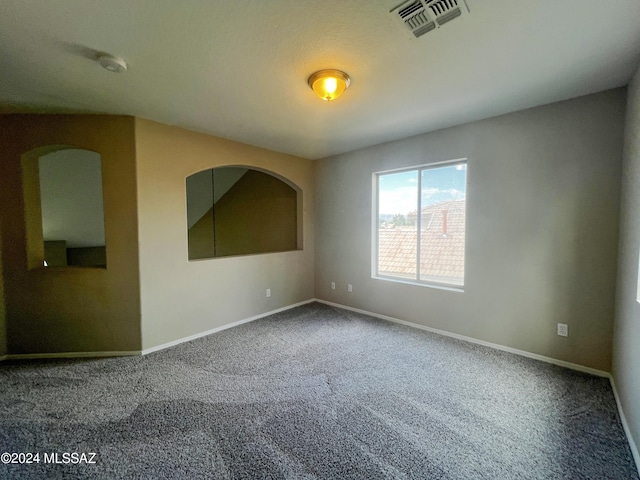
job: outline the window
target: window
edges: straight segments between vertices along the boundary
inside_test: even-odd
[[[296,250],[300,249],[301,235],[301,218],[299,222],[298,196],[300,192],[284,181],[271,174],[246,167],[228,166],[201,171],[186,178],[188,254],[189,260]]]
[[[466,194],[466,159],[442,164],[374,174],[375,202],[373,277],[419,284],[459,288],[464,287]]]

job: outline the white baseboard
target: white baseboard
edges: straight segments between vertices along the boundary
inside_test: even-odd
[[[290,305],[261,314],[199,333],[140,351],[89,352],[71,352],[49,353],[9,354],[0,357],[0,361],[8,360],[47,359],[95,358],[144,355],[171,347],[186,342],[243,324],[274,314],[307,304],[315,301],[315,299],[310,299],[305,301]]]
[[[0,360],[16,360],[39,359],[61,359],[84,358],[98,358],[111,357],[134,356],[142,355],[140,351],[95,351],[93,352],[68,352],[46,353],[20,354],[8,354]]]
[[[437,334],[453,338],[507,352],[541,361],[574,370],[602,377],[610,378],[610,374],[604,371],[565,361],[505,346],[442,330],[380,314],[323,300],[316,299],[317,302],[367,315],[388,321],[431,332]]]
[[[221,331],[254,321],[258,319],[284,311],[316,301],[315,299],[310,299],[305,301],[290,305],[274,310],[241,320],[205,331],[185,337],[163,344],[145,349],[142,350],[142,355],[144,355],[171,347],[203,337]]]
[[[626,418],[618,392],[615,381],[612,375],[609,375],[609,379],[611,384],[614,395],[618,409],[619,416],[624,430],[635,462],[639,477],[640,479],[640,454],[637,446],[634,440]]]

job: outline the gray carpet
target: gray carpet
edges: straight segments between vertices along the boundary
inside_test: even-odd
[[[627,479],[638,478],[608,380],[315,303],[300,307],[144,357],[68,361],[6,362],[0,365],[0,452],[40,452],[40,463],[0,465],[0,478],[211,478],[380,479]],[[64,463],[64,452],[95,453],[94,464]],[[58,453],[58,463],[44,463],[44,453]]]

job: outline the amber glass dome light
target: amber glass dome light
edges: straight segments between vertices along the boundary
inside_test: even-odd
[[[350,78],[348,74],[339,70],[328,69],[315,72],[308,78],[308,83],[317,96],[326,101],[330,101],[339,97],[350,85]]]

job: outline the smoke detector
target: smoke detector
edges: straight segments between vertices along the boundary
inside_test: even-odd
[[[415,37],[419,37],[442,26],[447,23],[469,12],[469,10],[465,0],[407,0],[402,3],[391,10],[390,13],[399,18],[408,29],[413,33]]]
[[[107,54],[100,54],[97,58],[98,63],[105,69],[111,72],[118,73],[123,72],[127,70],[127,65],[126,61],[121,58],[117,57]]]

